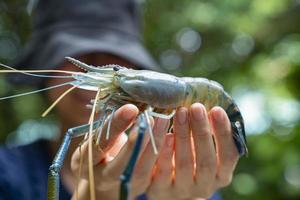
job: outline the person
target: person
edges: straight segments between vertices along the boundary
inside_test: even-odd
[[[189,108],[178,108],[174,118],[173,133],[168,133],[169,121],[164,119],[154,119],[153,124],[153,131],[159,154],[154,154],[148,136],[145,140],[134,171],[130,189],[132,198],[145,199],[182,199],[203,198],[220,199],[216,190],[229,184],[239,157],[232,138],[229,120],[223,109],[216,107],[208,112],[202,104],[196,103]],[[17,65],[34,69],[44,69],[79,70],[72,64],[64,60],[64,56],[72,56],[90,65],[99,66],[113,63],[128,67],[136,66],[135,69],[142,69],[161,70],[141,44],[140,29],[137,4],[132,0],[125,1],[99,0],[82,1],[78,0],[52,0],[39,2],[36,9],[33,34],[31,39]],[[2,147],[0,151],[0,199],[46,199],[48,168],[62,141],[65,132],[70,128],[87,123],[90,113],[86,106],[96,93],[77,89],[66,95],[56,107],[57,116],[61,124],[61,138],[56,141],[38,141],[32,144],[14,148]],[[97,147],[93,149],[93,164],[97,199],[118,199],[120,183],[119,178],[127,163],[134,144],[136,140],[136,127],[131,130],[127,139],[125,132],[134,122],[139,112],[135,105],[127,104],[118,109],[113,117],[109,140],[100,140],[100,152]],[[79,150],[82,138],[73,139],[61,170],[61,180],[60,199],[90,199],[89,189],[87,155],[87,143],[82,144]],[[54,86],[67,81],[63,79],[35,79],[19,75],[14,75],[9,78],[13,83],[32,85],[36,87]],[[50,103],[54,101],[69,87],[65,86],[47,91],[46,96]],[[81,165],[80,158],[82,154],[84,157]],[[77,171],[82,168],[80,177]]]

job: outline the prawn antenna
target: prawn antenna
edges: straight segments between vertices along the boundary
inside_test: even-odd
[[[46,88],[41,89],[32,91],[19,94],[9,96],[1,97],[0,96],[0,101],[2,100],[9,99],[22,96],[33,94],[41,92],[48,90],[53,89],[67,85],[72,84],[74,84],[74,81],[70,81],[72,82],[68,82],[61,84],[57,85],[48,87]]]
[[[41,73],[52,72],[61,73],[74,74],[74,72],[61,70],[18,70],[14,68],[9,66],[2,63],[0,63],[0,67],[1,66],[5,68],[9,69],[11,70],[1,70],[0,73],[19,73],[30,76],[42,78],[71,78],[74,76],[63,75],[65,76],[53,75],[35,74],[32,74],[34,73]],[[30,73],[31,71],[32,73]]]
[[[90,116],[89,121],[90,126],[88,134],[89,135],[88,140],[88,164],[89,174],[88,172],[89,177],[90,189],[90,194],[91,200],[96,200],[95,185],[93,160],[93,150],[92,152],[93,144],[93,140],[92,142],[93,137],[92,133],[93,131],[93,127],[94,119],[96,111],[97,101],[99,98],[101,91],[99,88],[95,97],[95,101],[93,105],[92,111]]]
[[[80,85],[75,85],[67,90],[55,100],[47,110],[46,109],[42,115],[42,117],[44,117],[53,109],[56,104],[60,102],[61,99],[74,89],[78,87]]]

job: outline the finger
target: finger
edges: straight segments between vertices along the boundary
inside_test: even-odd
[[[191,124],[192,134],[194,142],[195,153],[196,163],[196,171],[195,175],[196,181],[196,192],[203,197],[205,197],[210,194],[215,178],[216,174],[217,167],[216,154],[213,140],[211,132],[208,118],[206,110],[204,106],[200,103],[196,103],[191,106],[190,110],[191,116]]]
[[[175,136],[175,186],[182,189],[181,191],[189,193],[190,186],[193,184],[193,157],[191,147],[191,139],[189,123],[188,114],[188,108],[182,107],[177,110],[174,120],[174,126],[173,128]]]
[[[216,146],[218,158],[218,167],[217,178],[218,184],[221,188],[227,185],[231,182],[233,172],[238,160],[239,156],[232,137],[232,133],[229,119],[228,119],[227,115],[223,109],[219,107],[214,107],[210,112],[213,129],[214,134],[216,142]]]
[[[134,173],[132,184],[137,185],[138,188],[142,189],[146,189],[146,187],[151,179],[152,174],[154,166],[158,156],[154,152],[153,147],[150,140],[149,141],[141,155],[135,168]],[[156,118],[155,121],[153,128],[153,131],[155,142],[158,151],[159,153],[161,149],[164,142],[167,130],[169,126],[169,120],[158,118]]]
[[[118,137],[112,147],[109,149],[108,154],[109,156],[113,158],[119,153],[121,149],[126,143],[128,139],[128,137],[125,133],[121,133],[120,137]]]
[[[171,183],[172,183],[173,165],[172,160],[173,156],[174,142],[174,135],[170,133],[166,135],[166,137],[165,142],[163,146],[156,164],[156,168],[153,180],[151,187],[163,188],[164,187],[170,187]]]
[[[71,160],[71,169],[73,173],[81,178],[87,178],[88,176],[88,141],[86,141],[76,149],[73,154]],[[94,166],[98,164],[100,161],[105,159],[106,158],[106,154],[100,149],[94,145],[93,144],[92,153],[93,157],[92,158],[93,164]]]
[[[108,140],[106,139],[106,135],[108,124],[108,122],[106,122],[103,128],[101,137],[100,142],[100,147],[105,150],[106,150],[112,147],[116,140],[120,135],[123,132],[131,125],[137,116],[139,111],[137,107],[131,104],[127,104],[118,109],[115,113],[112,120],[111,125],[110,132],[110,136]]]
[[[122,148],[126,143],[128,139],[128,136],[124,133],[122,133],[120,137],[118,137],[116,141],[113,145],[109,150],[108,153],[108,155],[114,158],[119,153]],[[143,152],[150,138],[149,135],[149,129],[146,129],[146,131],[143,139],[143,143],[141,148],[141,152]],[[137,130],[136,125],[134,129],[133,127],[132,130],[131,129],[130,134],[137,134]],[[153,128],[154,121],[152,117],[150,117],[151,128],[152,126]]]
[[[123,172],[131,156],[132,151],[135,145],[137,137],[137,127],[134,127],[135,130],[131,132],[126,143],[121,149],[120,151],[115,158],[111,162],[107,163],[107,165],[104,172],[106,175],[112,177],[110,178],[118,179],[119,177]]]

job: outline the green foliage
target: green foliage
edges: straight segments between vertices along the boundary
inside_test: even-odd
[[[222,191],[225,199],[300,199],[300,156],[299,141],[300,133],[299,128],[300,108],[299,104],[300,66],[300,26],[298,26],[300,19],[300,1],[281,0],[267,1],[241,1],[237,0],[213,1],[203,1],[193,0],[179,1],[169,0],[165,1],[153,0],[147,2],[145,6],[145,31],[146,45],[161,62],[164,67],[171,73],[188,76],[201,76],[216,80],[224,85],[226,89],[234,95],[241,107],[246,107],[243,112],[250,133],[255,135],[248,135],[250,156],[240,160],[231,185]],[[192,52],[186,51],[183,42],[182,31],[194,31],[199,34],[201,41],[200,47]],[[255,124],[247,123],[247,119],[251,119],[250,113]],[[251,112],[252,105],[255,109]]]
[[[300,199],[300,193],[300,102],[300,78],[300,0],[249,1],[231,0],[216,1],[198,0],[152,0],[144,2],[144,23],[145,43],[148,48],[166,70],[170,73],[187,76],[202,76],[218,81],[235,97],[242,110],[248,130],[249,152],[249,157],[241,159],[231,185],[222,191],[224,199]],[[30,9],[25,0],[7,0],[0,3],[0,61],[5,63],[13,61],[30,35]],[[4,139],[7,133],[13,131],[25,118],[38,118],[42,107],[36,108],[36,104],[42,100],[35,96],[11,101],[0,101],[0,125],[1,129],[0,138]],[[1,75],[0,80],[0,96],[16,93],[15,88],[7,83]]]

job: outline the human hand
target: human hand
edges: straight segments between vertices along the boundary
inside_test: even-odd
[[[229,120],[224,110],[219,107],[215,107],[207,114],[205,107],[201,104],[195,103],[189,109],[182,107],[177,110],[174,120],[174,134],[168,134],[163,147],[156,164],[156,170],[153,176],[153,180],[147,191],[147,196],[150,200],[154,199],[156,200],[205,198],[209,198],[217,189],[227,186],[231,181],[233,172],[239,158],[238,152],[234,143],[232,136],[231,128]],[[173,151],[175,151],[175,170],[172,162],[173,156]],[[216,143],[216,148],[214,142]]]
[[[119,199],[120,183],[120,176],[123,172],[127,164],[136,140],[137,132],[137,127],[133,128],[127,140],[124,132],[134,121],[138,114],[138,109],[132,105],[125,105],[116,111],[111,126],[110,135],[110,139],[101,138],[100,143],[101,151],[96,148],[93,149],[93,163],[95,182],[96,197],[99,199],[114,200]],[[157,159],[157,155],[154,154],[148,135],[146,132],[142,149],[131,180],[131,186],[130,191],[133,198],[140,194],[145,192],[151,181],[152,171],[154,165]],[[89,199],[88,162],[87,142],[81,146],[81,154],[79,148],[75,151],[72,157],[71,165],[74,175],[78,176],[79,170],[81,167],[81,174],[79,180],[79,184],[73,196],[73,199]],[[156,119],[153,127],[153,131],[156,144],[159,150],[164,142],[169,122],[168,120]],[[107,124],[102,131],[106,133]],[[82,162],[79,160],[82,155]]]

